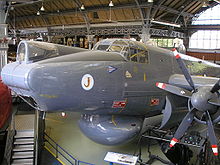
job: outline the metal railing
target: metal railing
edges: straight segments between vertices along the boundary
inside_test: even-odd
[[[95,165],[93,164],[82,161],[78,160],[78,164],[77,165],[85,164],[86,165]]]
[[[4,158],[8,165],[9,164],[11,163],[11,159],[13,147],[13,143],[15,134],[15,130],[8,130],[7,138],[6,142],[6,146],[5,151]]]
[[[14,137],[16,133],[15,126],[15,117],[16,111],[12,113],[11,119],[7,135],[6,145],[5,149],[4,158],[4,162],[5,160],[7,164],[11,164],[11,160],[13,147]]]
[[[50,137],[45,133],[44,134],[44,141],[48,143],[55,151],[55,157],[58,158],[59,158],[59,155],[72,165],[79,165],[83,164],[90,165],[95,165],[87,162],[86,162],[78,160],[75,158],[64,149],[58,144]]]

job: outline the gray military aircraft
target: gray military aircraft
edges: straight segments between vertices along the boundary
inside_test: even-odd
[[[83,113],[79,123],[80,128],[84,134],[95,142],[107,145],[115,145],[127,142],[135,138],[143,127],[144,119],[164,113],[160,128],[166,127],[169,122],[177,122],[180,118],[182,121],[170,143],[170,148],[180,139],[194,120],[200,123],[208,125],[208,135],[214,154],[218,156],[217,139],[212,126],[220,121],[220,113],[219,109],[220,103],[219,92],[220,86],[218,77],[220,77],[220,66],[206,61],[180,54],[176,50],[172,51],[156,47],[125,39],[106,39],[97,43],[91,51],[83,49],[63,46],[49,43],[30,41],[21,41],[18,47],[16,62],[6,65],[1,72],[3,82],[19,95],[25,96],[33,98],[39,110],[44,111],[71,111]],[[188,113],[184,116],[186,109]]]

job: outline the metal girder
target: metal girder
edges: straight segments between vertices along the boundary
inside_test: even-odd
[[[148,43],[147,42],[150,38],[150,16],[152,5],[147,9],[147,13],[146,10],[146,9],[141,7],[140,4],[139,0],[135,0],[135,1],[137,5],[141,16],[142,22],[143,28],[142,26],[142,31],[139,35],[144,43]]]
[[[167,0],[159,0],[158,4],[157,2],[157,7],[155,7],[151,16],[151,19],[153,19],[160,8],[160,6]]]
[[[194,15],[186,12],[181,12],[179,11],[166,6],[161,5],[160,8],[161,10],[165,10],[166,12],[176,14],[180,14],[180,12],[182,16],[189,17],[194,17]]]
[[[8,9],[6,4],[6,0],[2,0],[1,2],[0,0],[0,24],[5,24],[6,22],[5,23],[7,16],[7,11]]]
[[[12,3],[11,6],[13,7],[17,7],[31,4],[35,4],[35,3],[43,1],[44,0],[5,0],[11,3],[11,2],[15,2],[17,3]]]
[[[41,15],[41,17],[43,21],[47,26],[48,35],[49,33],[50,35],[50,27],[48,27],[49,23],[49,22],[48,18]]]
[[[197,30],[195,31],[200,30],[220,30],[220,25],[191,25],[187,27],[189,28],[187,29],[192,30]]]
[[[140,6],[139,0],[135,0],[136,3],[140,13],[141,18],[143,25],[145,24],[144,19],[145,19],[144,16],[143,12]]]
[[[101,36],[110,35],[137,35],[137,36],[142,33],[142,25],[135,25],[133,26],[124,26],[110,27],[106,27],[104,28],[100,26],[101,27],[91,27],[90,32],[91,35],[103,35]],[[51,28],[50,30],[51,36],[60,36],[58,35],[67,36],[86,36],[87,34],[87,29],[85,28],[73,28],[61,29],[63,28],[55,29]],[[151,28],[150,30],[150,34],[156,36],[167,37],[171,37],[176,38],[176,37],[180,38],[184,38],[185,37],[183,33],[175,31],[173,31],[158,29]],[[29,36],[37,34],[33,31],[24,31],[22,35],[21,33],[21,36]],[[44,31],[42,28],[41,32],[43,33],[47,33],[45,29]],[[40,31],[41,30],[37,31],[40,32]]]
[[[6,6],[6,0],[2,0],[1,2],[0,0],[0,10],[4,10]]]
[[[89,36],[90,30],[90,22],[88,17],[87,12],[82,11],[81,8],[82,2],[79,0],[73,0],[73,1],[76,5],[80,11],[82,15],[87,26],[87,32]]]
[[[178,23],[177,22],[179,18],[182,14],[184,12],[186,12],[184,11],[188,8],[184,7],[183,7],[182,11],[178,14],[174,21],[174,23]],[[187,0],[184,4],[184,6],[187,6],[193,2],[191,0]]]
[[[4,22],[6,23],[7,21],[8,16],[11,5],[11,3],[10,1],[7,7],[7,10],[6,10]]]

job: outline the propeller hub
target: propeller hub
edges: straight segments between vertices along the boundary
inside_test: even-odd
[[[204,112],[209,110],[211,111],[216,109],[217,107],[207,102],[211,99],[218,96],[214,93],[211,93],[209,87],[201,87],[199,88],[198,88],[197,92],[193,93],[191,99],[191,103],[193,107],[200,111]]]

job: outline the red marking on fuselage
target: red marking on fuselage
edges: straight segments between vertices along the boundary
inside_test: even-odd
[[[126,101],[114,101],[112,107],[113,108],[125,108],[125,107],[127,103]]]

